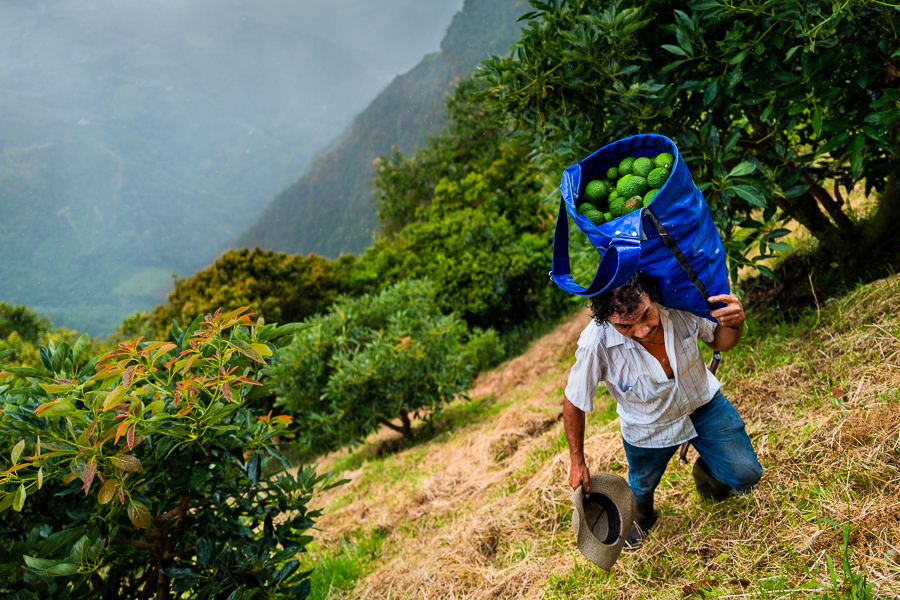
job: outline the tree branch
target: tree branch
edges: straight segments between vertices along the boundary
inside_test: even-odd
[[[839,229],[851,231],[855,226],[846,214],[842,211],[840,206],[824,188],[820,186],[809,172],[804,172],[804,178],[810,187],[810,191],[833,220]]]
[[[383,417],[378,417],[376,422],[389,428],[400,434],[404,434],[404,430],[400,427],[394,424]]]
[[[155,583],[154,576],[158,571],[158,567],[155,566],[149,569],[148,569],[145,575],[146,579],[140,595],[139,600],[149,600]]]
[[[153,544],[146,542],[128,539],[117,537],[112,540],[113,543],[118,543],[122,544],[131,545],[135,547],[144,549],[153,550]]]

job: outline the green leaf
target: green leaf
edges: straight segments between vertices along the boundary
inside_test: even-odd
[[[89,340],[89,336],[85,333],[80,336],[76,342],[73,348],[73,357],[74,365],[77,365],[80,358]]]
[[[11,454],[11,460],[13,465],[16,465],[23,452],[25,445],[25,439],[21,439],[12,449]]]
[[[79,564],[84,563],[85,554],[91,542],[87,535],[82,535],[74,545],[70,552],[70,558],[75,562]]]
[[[749,49],[745,49],[733,57],[729,60],[729,64],[736,65],[742,62],[746,57],[749,52]]]
[[[34,368],[28,367],[10,367],[5,370],[11,373],[20,377],[29,377],[44,378],[48,376],[48,373]]]
[[[52,372],[52,368],[51,355],[49,349],[41,345],[39,352],[40,359],[41,363],[47,370]]]
[[[66,392],[72,390],[74,386],[73,384],[57,384],[40,384],[40,387],[50,394],[57,394]]]
[[[188,346],[187,342],[199,328],[203,318],[203,315],[198,315],[181,334],[178,339],[176,353],[178,356]]]
[[[37,548],[40,550],[41,554],[48,555],[52,555],[59,549],[78,539],[84,532],[87,527],[83,525],[78,527],[61,530],[52,534],[42,541],[37,544]]]
[[[708,85],[704,93],[703,100],[703,105],[708,106],[714,101],[718,93],[719,85],[717,80],[713,80],[711,84]]]
[[[44,571],[57,565],[57,561],[49,559],[34,557],[27,555],[23,555],[22,557],[26,565],[31,569],[39,571]]]
[[[77,573],[79,568],[78,565],[71,563],[61,563],[46,570],[47,575],[56,577],[57,576],[68,576]]]
[[[854,179],[859,179],[862,174],[863,153],[865,146],[866,137],[864,133],[858,133],[854,138],[850,148],[851,162],[851,167]]]
[[[269,357],[273,355],[272,351],[269,347],[264,344],[256,343],[252,343],[248,346],[256,352],[261,356]]]
[[[753,187],[746,185],[735,185],[725,189],[732,189],[739,196],[754,206],[761,207],[765,207],[767,204],[765,196]]]
[[[110,392],[104,400],[102,405],[103,411],[109,410],[118,405],[126,393],[125,387],[121,384],[120,384]]]
[[[812,121],[813,129],[817,137],[821,136],[822,129],[823,123],[823,108],[819,105],[815,105],[812,110]]]
[[[752,173],[756,169],[756,165],[749,161],[744,161],[736,166],[728,173],[727,177],[738,177],[746,175]]]
[[[284,335],[291,335],[305,331],[313,326],[312,323],[287,323],[276,328],[268,339],[273,340]]]
[[[768,244],[769,249],[775,252],[786,252],[790,251],[794,248],[791,244],[783,242],[773,242],[769,241]]]
[[[198,564],[202,567],[206,567],[209,563],[210,555],[210,545],[204,537],[200,537],[197,541],[196,551]]]
[[[19,487],[13,495],[12,507],[14,511],[19,512],[21,511],[24,505],[26,497],[26,491],[23,483]]]
[[[684,56],[684,57],[688,56],[687,54],[681,47],[669,44],[665,44],[660,46],[669,52],[679,56]]]
[[[70,347],[67,342],[62,342],[58,348],[54,352],[51,361],[52,371],[55,373],[60,373],[64,370],[66,361],[69,357],[69,351]]]
[[[846,132],[841,132],[830,139],[817,149],[816,153],[817,155],[832,152],[850,138],[850,134]]]
[[[72,403],[66,399],[55,403],[42,410],[40,414],[41,418],[65,416],[66,415],[77,413],[78,411]]]
[[[227,341],[228,345],[234,348],[249,358],[257,362],[265,363],[265,360],[248,344],[238,339],[233,339],[235,340]]]
[[[689,32],[679,25],[676,29],[676,38],[680,47],[684,49],[687,55],[691,55],[693,53],[692,46],[690,40],[690,36]]]
[[[131,500],[128,505],[127,512],[129,518],[134,526],[140,529],[149,529],[151,526],[151,516],[146,506],[142,503],[135,500]]]

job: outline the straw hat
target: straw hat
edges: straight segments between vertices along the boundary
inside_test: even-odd
[[[570,500],[574,503],[573,520],[573,528],[576,534],[576,545],[585,557],[603,569],[609,570],[618,559],[632,525],[636,511],[636,498],[624,478],[610,473],[599,473],[590,476],[590,496],[585,500],[582,486],[577,487]]]

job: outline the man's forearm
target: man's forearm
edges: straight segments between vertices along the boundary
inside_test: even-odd
[[[585,422],[585,412],[575,406],[566,398],[564,402],[563,418],[564,426],[572,463],[584,463],[584,444]]]
[[[720,324],[716,326],[714,333],[714,341],[708,345],[714,350],[726,351],[735,347],[741,339],[743,330],[743,326],[725,326]]]

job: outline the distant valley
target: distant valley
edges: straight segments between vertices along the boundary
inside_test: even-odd
[[[278,0],[267,2],[196,0],[125,4],[111,1],[53,0],[33,3],[4,3],[0,8],[0,260],[0,301],[31,306],[58,324],[104,337],[128,314],[164,301],[174,273],[187,276],[212,261],[256,218],[272,198],[296,181],[314,159],[388,83],[394,74],[405,71],[437,44],[461,3],[388,0],[375,7],[358,0],[293,2]]]

